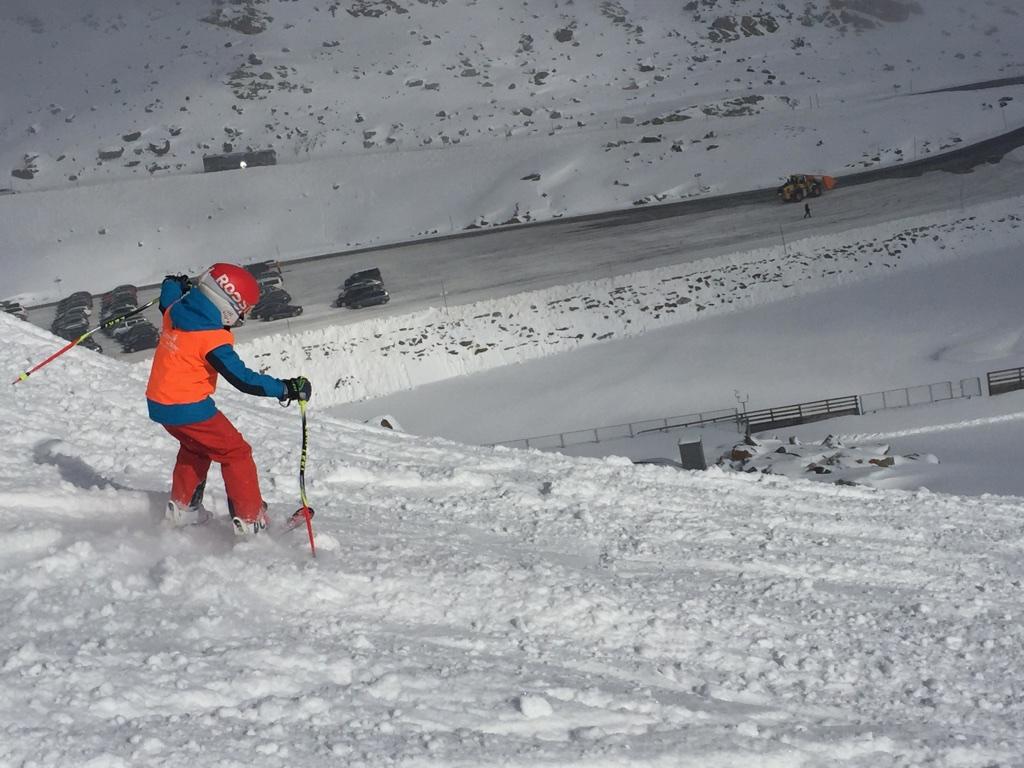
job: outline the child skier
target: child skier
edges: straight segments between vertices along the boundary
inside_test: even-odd
[[[210,516],[201,504],[208,470],[212,461],[220,463],[233,525],[237,535],[255,535],[267,527],[267,515],[250,446],[212,400],[219,373],[236,388],[248,394],[277,398],[283,402],[309,399],[312,387],[306,378],[279,379],[251,371],[234,352],[232,328],[242,324],[245,316],[259,301],[259,287],[254,277],[240,266],[216,262],[193,287],[187,276],[168,276],[162,283],[159,306],[164,318],[161,337],[154,356],[146,394],[150,418],[162,425],[180,444],[165,517],[174,526],[205,522]]]

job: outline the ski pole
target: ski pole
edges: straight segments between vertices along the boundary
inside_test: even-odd
[[[29,376],[100,330],[117,325],[125,319],[140,313],[159,301],[159,295],[145,304],[119,316],[102,321],[97,327],[87,331],[44,360],[25,372],[20,373],[16,379],[11,382],[12,386],[21,381],[27,380]]]
[[[305,486],[305,472],[308,450],[308,429],[306,413],[307,401],[303,399],[298,399],[302,425],[302,444],[300,460],[299,476],[300,498],[303,506],[294,514],[301,514],[305,521],[312,555],[315,559],[316,551],[311,519],[315,513],[313,509],[309,507]]]

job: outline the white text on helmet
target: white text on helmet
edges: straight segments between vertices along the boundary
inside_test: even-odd
[[[220,288],[233,300],[243,314],[248,311],[249,306],[237,289],[226,274],[215,277],[215,281]]]

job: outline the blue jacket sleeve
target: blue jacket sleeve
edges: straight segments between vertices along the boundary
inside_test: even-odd
[[[206,359],[218,373],[224,377],[235,388],[245,393],[260,396],[283,398],[286,393],[286,387],[282,380],[266,375],[257,373],[248,368],[229,344],[224,344],[207,353]]]
[[[162,313],[183,295],[182,287],[176,280],[170,279],[166,279],[162,282],[159,304],[159,308]]]

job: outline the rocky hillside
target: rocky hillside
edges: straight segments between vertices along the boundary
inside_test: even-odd
[[[117,8],[102,0],[5,2],[0,13],[0,60],[6,73],[0,85],[0,188],[26,191],[123,178],[200,172],[204,154],[241,149],[275,149],[280,164],[345,153],[397,152],[576,133],[640,163],[655,163],[696,143],[710,151],[716,148],[716,121],[814,108],[815,101],[872,92],[889,96],[924,86],[939,68],[961,72],[960,81],[1004,73],[1021,19],[1009,1],[986,4],[984,21],[952,0],[799,0],[701,0],[633,3],[628,0],[529,1],[505,5],[473,0],[327,0],[318,4],[285,0],[190,0],[174,3],[140,0]],[[684,139],[670,129],[688,121],[696,125]]]

